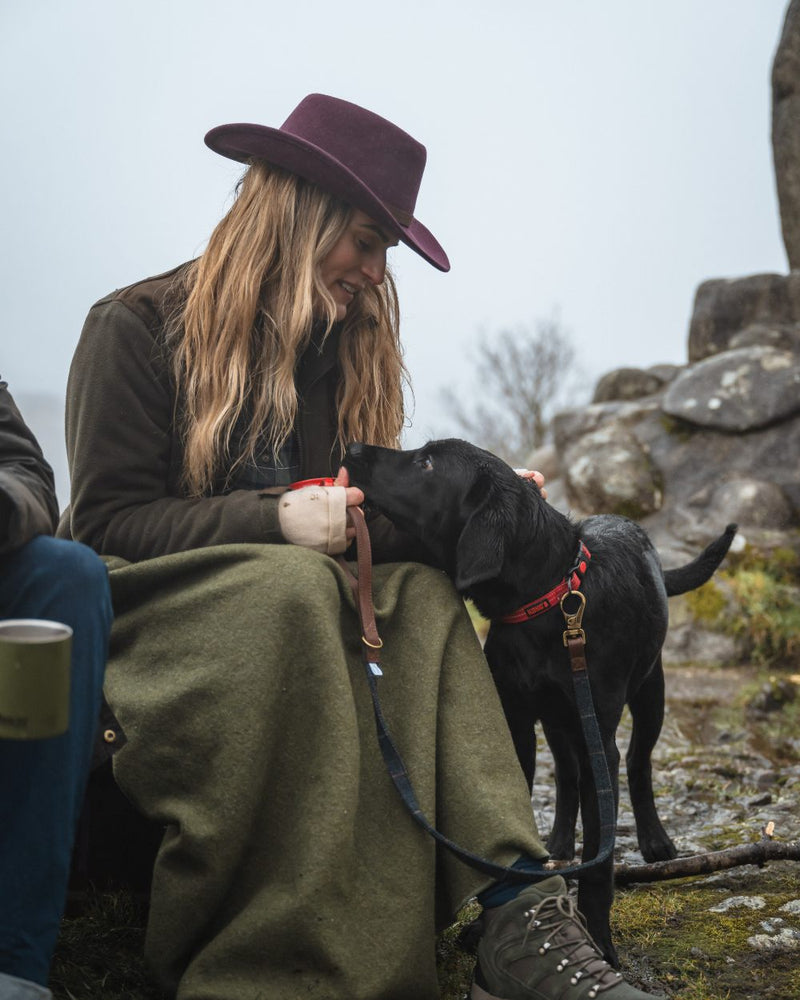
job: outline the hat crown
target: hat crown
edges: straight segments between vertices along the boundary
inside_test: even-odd
[[[434,236],[415,216],[416,201],[426,162],[426,148],[406,132],[384,118],[358,105],[322,94],[311,94],[302,100],[279,129],[251,123],[232,123],[214,127],[205,136],[206,145],[220,154],[245,163],[261,160],[303,178],[366,214],[440,270],[447,271],[450,266],[446,253]]]
[[[303,99],[281,126],[281,130],[317,147],[340,162],[389,206],[412,217],[426,162],[426,148],[407,133],[383,117],[350,102],[320,94],[312,94]]]

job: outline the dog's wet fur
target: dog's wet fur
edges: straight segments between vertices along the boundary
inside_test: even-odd
[[[536,745],[535,722],[540,722],[555,761],[556,799],[555,821],[546,846],[554,859],[573,859],[577,813],[581,809],[584,861],[597,855],[599,829],[594,783],[575,702],[568,656],[562,637],[566,622],[558,607],[522,624],[504,624],[497,619],[551,591],[575,563],[581,540],[592,553],[581,588],[585,598],[586,657],[597,718],[617,802],[619,759],[615,736],[624,706],[628,704],[634,724],[625,763],[640,849],[646,862],[674,858],[677,851],[657,816],[652,787],[651,754],[661,730],[664,712],[664,677],[660,655],[668,624],[667,598],[696,588],[710,578],[727,552],[737,528],[733,524],[688,565],[665,571],[647,533],[633,521],[617,515],[597,515],[575,522],[548,504],[533,480],[522,478],[500,458],[459,439],[432,441],[417,450],[404,451],[357,444],[349,446],[344,462],[351,484],[364,490],[367,503],[424,544],[434,564],[448,573],[460,594],[470,599],[491,624],[484,650],[502,703],[519,760],[530,788],[534,778]],[[613,858],[580,876],[579,904],[592,936],[609,962],[618,964],[608,922],[613,894]]]

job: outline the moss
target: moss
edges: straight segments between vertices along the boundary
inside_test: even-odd
[[[742,552],[729,554],[728,559],[731,566],[734,570],[745,571],[760,571],[770,576],[779,582],[789,584],[800,583],[800,553],[789,547],[777,547],[768,552],[762,551],[751,545],[746,545]]]
[[[653,513],[654,508],[631,499],[628,499],[617,502],[609,512],[618,515],[628,518],[635,521],[640,521],[649,515]]]
[[[728,617],[727,628],[731,634],[742,641],[746,651],[755,663],[765,665],[782,665],[800,661],[800,606],[798,602],[798,588],[779,579],[762,569],[743,569],[731,576],[730,581],[733,591],[737,613]]]
[[[795,1000],[800,994],[800,973],[796,951],[761,952],[753,948],[748,939],[761,931],[762,920],[781,916],[780,906],[797,896],[796,877],[790,868],[775,867],[732,885],[724,879],[714,882],[687,879],[667,885],[631,889],[617,893],[611,922],[623,959],[633,963],[640,952],[646,953],[649,965],[658,970],[659,979],[676,1000],[737,1000],[748,996],[769,997],[773,1000]],[[767,905],[761,910],[736,908],[724,913],[709,912],[722,900],[734,894],[763,896]]]
[[[471,982],[475,961],[474,953],[463,943],[462,937],[469,926],[480,915],[480,908],[477,902],[470,903],[458,914],[456,922],[439,936],[437,943],[437,969],[442,1000],[462,1000]]]
[[[728,600],[720,587],[712,579],[697,589],[689,592],[685,596],[685,601],[690,610],[695,621],[706,624],[714,625],[720,622],[727,606]]]
[[[689,441],[699,430],[698,426],[693,425],[686,421],[675,418],[662,413],[660,420],[663,431],[672,438],[682,443]]]
[[[800,557],[791,548],[777,548],[767,555],[747,546],[742,554],[730,554],[728,568],[718,572],[712,580],[683,598],[695,621],[729,635],[738,641],[743,658],[761,666],[771,667],[792,666],[800,661]]]

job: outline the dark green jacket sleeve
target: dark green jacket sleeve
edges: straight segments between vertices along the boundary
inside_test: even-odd
[[[228,495],[190,500],[180,495],[179,477],[182,458],[179,438],[174,425],[174,395],[164,354],[156,335],[138,314],[111,296],[93,306],[88,316],[69,372],[66,415],[67,445],[72,485],[71,505],[58,533],[82,541],[100,553],[136,561],[188,549],[228,543],[283,541],[278,525],[276,497],[240,490]]]
[[[19,548],[37,535],[52,534],[56,526],[58,510],[52,469],[44,458],[35,436],[26,425],[8,390],[5,382],[0,381],[0,555]]]

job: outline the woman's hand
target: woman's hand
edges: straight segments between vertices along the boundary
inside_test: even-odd
[[[539,488],[542,496],[545,500],[547,497],[547,492],[544,488],[545,479],[541,472],[518,468],[513,470],[522,478],[533,479]]]
[[[345,469],[341,467],[332,486],[308,485],[295,490],[290,490],[280,496],[278,504],[278,514],[281,531],[285,541],[331,555],[343,554],[355,534],[355,529],[347,523],[347,508],[364,503],[364,494],[359,488],[349,486],[349,476]]]

